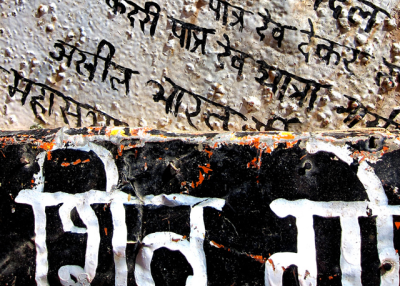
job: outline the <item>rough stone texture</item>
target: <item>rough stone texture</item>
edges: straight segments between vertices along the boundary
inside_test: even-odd
[[[392,121],[397,114],[398,76],[400,65],[398,1],[391,0],[315,1],[290,0],[286,1],[238,1],[220,2],[216,0],[136,1],[103,0],[99,1],[52,1],[1,0],[0,5],[0,67],[0,102],[1,128],[11,130],[19,129],[116,125],[141,126],[177,132],[222,130],[239,131],[273,130],[308,131],[370,127],[399,128],[398,123]],[[99,54],[97,70],[89,72],[99,48],[104,39],[107,43]],[[14,93],[13,86],[23,90],[29,85],[28,79],[34,82],[30,94]],[[189,92],[173,96],[171,82]],[[66,55],[75,47],[71,60],[58,56],[63,45]],[[129,93],[122,81],[127,70],[132,73],[129,82]],[[108,74],[103,74],[106,56],[111,56]],[[152,96],[160,91],[155,82],[161,83],[166,92],[162,95]],[[371,4],[381,8],[373,20]],[[203,28],[207,29],[207,40],[202,52],[201,40],[205,37]],[[345,119],[349,112],[357,119],[353,122]],[[231,50],[224,55],[229,38]],[[243,11],[243,23],[234,24],[240,19]],[[77,113],[81,112],[80,119],[70,114]],[[191,125],[188,121],[186,111],[190,114]],[[266,64],[260,71],[260,61]],[[307,92],[306,83],[312,84]],[[320,87],[313,98],[312,92]],[[276,91],[271,84],[276,81]],[[21,79],[15,83],[15,75]],[[163,96],[171,100],[166,103]]]

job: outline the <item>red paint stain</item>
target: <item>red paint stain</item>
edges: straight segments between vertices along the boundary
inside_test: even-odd
[[[47,160],[51,160],[52,158],[51,152],[49,150],[47,153]]]

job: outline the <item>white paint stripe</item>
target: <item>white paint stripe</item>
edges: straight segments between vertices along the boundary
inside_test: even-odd
[[[340,222],[342,230],[341,239],[341,245],[340,266],[342,274],[342,286],[361,286],[361,234],[360,229],[358,221],[358,216],[344,216],[340,218]]]
[[[126,220],[125,215],[125,209],[123,203],[120,201],[113,201],[110,207],[112,215],[113,225],[113,235],[112,242],[114,255],[115,271],[115,286],[122,286],[127,285],[128,273],[126,258],[127,232]]]
[[[84,204],[77,206],[77,210],[82,220],[87,227],[87,243],[85,259],[85,265],[84,270],[89,276],[89,283],[93,280],[95,276],[98,263],[98,255],[100,244],[100,236],[99,225],[97,217],[90,205]]]

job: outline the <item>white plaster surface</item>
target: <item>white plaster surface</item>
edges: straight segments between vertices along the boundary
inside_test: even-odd
[[[347,16],[351,7],[359,6],[368,11],[373,11],[358,0],[334,3],[344,7],[339,19],[332,18],[332,12],[326,0],[314,11],[314,1],[304,0],[243,1],[233,0],[228,2],[253,13],[244,13],[244,28],[241,32],[238,25],[232,27],[222,24],[223,7],[221,10],[221,19],[217,22],[215,12],[209,8],[209,0],[154,0],[162,8],[154,36],[150,36],[150,22],[145,25],[145,34],[141,30],[139,21],[147,15],[141,11],[135,16],[135,27],[131,26],[127,14],[133,9],[125,1],[121,1],[127,8],[127,13],[115,15],[105,0],[92,1],[0,0],[0,66],[8,70],[14,69],[22,76],[55,89],[81,103],[88,104],[132,126],[150,127],[172,131],[194,131],[187,121],[184,111],[195,112],[196,102],[193,97],[185,94],[176,117],[165,112],[165,102],[153,102],[153,95],[158,91],[154,85],[145,85],[151,79],[164,85],[166,97],[172,93],[172,87],[165,81],[164,75],[187,90],[242,113],[248,118],[247,122],[232,113],[229,122],[229,130],[238,131],[246,124],[248,130],[254,130],[253,116],[264,123],[275,115],[287,119],[297,117],[303,124],[290,124],[290,131],[306,131],[326,129],[348,129],[347,124],[342,123],[347,114],[336,114],[336,106],[347,106],[348,101],[343,94],[358,98],[363,104],[386,118],[397,104],[396,94],[387,78],[383,79],[381,88],[374,82],[379,71],[389,73],[383,62],[383,57],[396,64],[398,58],[397,12],[398,0],[370,1],[392,14],[392,19],[378,12],[376,24],[368,34],[364,29],[368,21],[356,14],[354,24],[349,22]],[[31,97],[40,95],[40,88],[34,86],[23,107],[20,92],[10,98],[8,87],[13,84],[14,76],[0,69],[0,129],[27,129],[33,126],[48,128],[65,126],[60,108],[66,104],[56,96],[54,100],[53,113],[49,116],[49,92],[42,103],[46,110],[41,116],[42,120],[35,118],[31,108]],[[109,41],[116,49],[112,61],[119,65],[140,72],[131,76],[130,91],[127,95],[123,86],[117,84],[118,91],[111,88],[110,76],[121,77],[121,72],[111,67],[107,79],[102,83],[103,61],[100,60],[93,81],[88,80],[88,73],[82,66],[83,76],[76,73],[75,62],[81,58],[76,51],[69,68],[65,58],[59,62],[51,58],[49,53],[59,51],[53,47],[59,39],[88,52],[95,53],[101,40]],[[255,78],[259,76],[257,60],[262,60],[272,66],[318,83],[332,85],[332,90],[320,89],[312,111],[306,111],[310,97],[309,93],[301,108],[298,100],[288,97],[295,92],[290,84],[283,101],[278,100],[279,91],[271,96],[271,89],[256,82]],[[309,46],[310,57],[308,64],[298,48],[299,43],[308,41],[307,35],[299,31],[310,30],[308,19],[313,22],[315,34],[340,44],[371,54],[373,57],[359,57],[356,62],[349,65],[354,74],[347,72],[342,60],[337,66],[333,55],[329,65],[315,54],[317,44],[329,44],[321,39],[314,38]],[[205,28],[216,30],[215,34],[208,34],[204,55],[200,47],[194,52],[181,48],[178,39],[172,33],[172,25],[167,16]],[[245,60],[242,76],[231,66],[231,57],[240,54],[232,51],[232,56],[221,58],[225,63],[225,69],[219,69],[217,55],[225,50],[216,41],[226,44],[223,34],[229,35],[232,48],[243,52],[252,57]],[[272,20],[283,25],[297,27],[296,31],[287,29],[280,48],[271,34],[276,25],[270,22],[262,42],[255,28],[264,25],[258,13],[266,14],[265,9],[269,10]],[[224,115],[222,108],[203,101],[200,114],[192,119],[194,125],[201,131],[208,131],[203,114],[208,111]],[[352,59],[351,51],[337,45],[335,49],[343,58]],[[210,123],[215,131],[222,131],[223,121],[212,117]],[[92,125],[91,116],[86,117],[88,110],[82,110],[83,126]],[[237,20],[231,13],[236,9],[230,8],[228,16],[228,24]],[[98,116],[97,126],[106,124],[105,116]],[[76,118],[69,116],[69,126],[75,128]],[[144,7],[146,0],[134,0],[137,5]],[[356,126],[365,127],[368,116]],[[302,91],[304,85],[292,80]],[[101,55],[106,56],[109,51],[106,47]],[[93,58],[88,56],[87,63],[93,62]],[[282,129],[278,122],[273,126]],[[191,50],[195,43],[192,36]],[[271,79],[275,76],[274,72],[270,72]],[[74,112],[75,105],[69,111]]]

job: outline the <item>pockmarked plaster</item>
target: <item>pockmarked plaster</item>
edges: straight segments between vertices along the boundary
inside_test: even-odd
[[[258,1],[218,0],[136,1],[112,0],[86,1],[53,1],[1,0],[0,5],[0,128],[10,130],[36,128],[99,126],[137,126],[177,132],[190,131],[251,131],[262,130],[303,131],[339,129],[343,130],[362,127],[400,128],[395,118],[400,111],[397,107],[398,76],[400,69],[400,34],[398,28],[398,0],[358,0],[348,1],[318,0]]]

